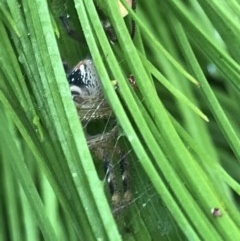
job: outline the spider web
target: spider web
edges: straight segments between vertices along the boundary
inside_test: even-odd
[[[175,236],[179,231],[179,236],[182,236],[180,231],[174,222],[172,217],[168,210],[153,187],[150,181],[144,172],[138,160],[126,138],[120,129],[117,137],[111,143],[108,147],[109,154],[111,162],[110,164],[117,181],[117,186],[120,198],[124,199],[124,193],[122,181],[121,163],[121,159],[118,154],[119,149],[124,155],[124,160],[128,163],[126,172],[128,173],[128,180],[127,180],[129,191],[131,194],[131,199],[126,202],[122,202],[123,204],[119,207],[113,207],[112,197],[109,189],[108,174],[104,165],[104,161],[94,157],[96,168],[99,174],[99,178],[105,183],[105,192],[112,207],[115,218],[119,226],[119,230],[123,237],[126,237],[130,235],[144,234],[154,240],[159,240],[160,235],[163,240],[169,240],[169,238],[176,240],[181,240],[181,238]],[[112,129],[114,125],[117,125],[116,121],[111,115],[107,118],[102,120],[97,120],[93,122],[89,122],[85,125],[86,131],[88,134],[104,136]]]

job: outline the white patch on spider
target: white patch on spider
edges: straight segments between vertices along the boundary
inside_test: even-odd
[[[70,85],[70,91],[72,92],[76,92],[80,94],[81,94],[82,91],[81,88],[76,85],[72,85],[71,87]]]
[[[126,177],[125,172],[122,176],[122,181],[126,180]]]
[[[81,73],[85,73],[85,65],[83,64],[79,66],[80,71]]]
[[[111,181],[111,177],[108,177],[107,180],[108,183],[112,182]]]

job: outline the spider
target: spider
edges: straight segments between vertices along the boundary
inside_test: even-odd
[[[86,127],[93,122],[97,123],[98,121],[102,120],[106,123],[113,122],[111,129],[100,134],[92,135],[89,135],[86,129],[85,133],[89,147],[93,155],[98,159],[102,160],[104,166],[106,179],[108,183],[112,203],[113,213],[118,213],[130,203],[132,196],[130,188],[129,165],[125,154],[117,144],[113,145],[114,143],[118,143],[118,139],[120,131],[120,127],[116,124],[116,120],[109,105],[104,97],[100,79],[98,75],[92,59],[90,58],[86,58],[78,63],[72,70],[68,76],[68,79],[73,100],[76,106],[78,114],[82,123]],[[112,158],[117,157],[119,161],[120,171],[115,169]]]
[[[116,43],[118,41],[116,36],[115,31],[113,27],[109,21],[104,14],[105,13],[101,13],[101,11],[99,11],[102,16],[103,16],[101,21],[106,33],[107,34],[109,39],[112,44]],[[131,20],[131,26],[130,35],[132,39],[134,38],[136,31],[136,25],[134,20]],[[118,1],[118,3],[122,17],[124,17],[128,15],[128,13],[127,11],[120,1]],[[127,3],[131,6],[132,10],[136,11],[137,0],[127,0]]]
[[[101,19],[102,25],[111,43],[113,44],[117,42],[117,37],[115,33],[115,31],[109,20],[106,16],[102,10],[98,9],[99,15],[101,15]],[[62,22],[67,33],[74,39],[78,41],[80,40],[81,42],[81,36],[73,29],[71,27],[69,23],[69,21],[70,15],[66,14],[68,15],[64,15],[60,16],[60,18]],[[130,35],[132,39],[134,38],[136,31],[136,25],[134,20],[131,20],[131,26]],[[128,15],[128,13],[127,11],[120,1],[118,1],[118,3],[121,13],[122,17],[124,17]],[[128,3],[134,11],[136,10],[137,0],[127,0]]]
[[[106,179],[108,183],[112,203],[113,213],[117,214],[122,210],[129,205],[132,199],[132,193],[130,187],[130,183],[129,164],[127,160],[127,155],[118,144],[118,140],[120,136],[120,129],[109,105],[104,97],[101,82],[92,59],[90,58],[86,58],[78,63],[67,76],[68,79],[73,100],[76,106],[78,114],[82,123],[85,128],[85,135],[92,154],[98,159],[103,161]],[[105,125],[105,126],[110,124],[110,129],[102,131],[102,133],[93,135],[88,133],[88,126],[92,124],[92,123],[98,125],[101,120]],[[106,18],[101,21],[111,43],[115,43],[117,40],[114,29]],[[67,33],[76,40],[80,39],[76,32],[72,30],[68,22],[69,15],[60,17]],[[127,15],[127,11],[119,2],[119,6],[123,17]],[[129,3],[134,11],[136,7],[136,0],[128,0]],[[135,33],[135,24],[133,20],[132,23],[131,36],[134,37]],[[119,171],[115,167],[113,159],[117,159],[119,163]]]

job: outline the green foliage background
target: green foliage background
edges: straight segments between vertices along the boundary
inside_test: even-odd
[[[116,1],[108,0],[39,1],[35,0],[0,0],[0,7],[0,138],[1,161],[0,240],[115,240],[236,240],[240,237],[239,198],[240,189],[239,166],[240,157],[239,124],[240,52],[240,29],[239,25],[240,5],[237,0],[200,0],[138,1],[136,13],[129,9],[129,16],[122,18]],[[72,101],[62,62],[67,60],[71,66],[91,54],[101,78],[106,97],[109,101],[132,151],[131,166],[134,200],[121,218],[114,219],[104,191],[105,182],[98,177],[94,163],[88,149],[81,124]],[[118,43],[111,45],[102,27],[96,6],[108,16],[116,32]],[[79,34],[79,41],[71,40],[62,27],[59,16],[69,14],[74,28]],[[126,25],[133,18],[137,27],[135,39],[131,39]],[[137,80],[137,88],[133,88],[127,79],[130,74]],[[213,216],[211,208],[219,208],[222,217]],[[110,80],[117,80],[119,90],[117,94]]]

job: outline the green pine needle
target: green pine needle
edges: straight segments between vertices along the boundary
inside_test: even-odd
[[[122,0],[122,4],[128,9],[129,15],[122,19],[117,0],[78,0],[68,1],[2,0],[0,4],[0,111],[0,135],[2,139],[0,143],[2,196],[0,204],[0,240],[50,240],[107,240],[204,240],[235,241],[240,235],[240,225],[238,197],[240,190],[239,165],[240,161],[239,102],[240,71],[239,58],[240,31],[239,24],[240,6],[237,1],[210,0],[189,0],[187,4],[180,0],[162,1],[150,0],[137,2],[137,8],[135,12]],[[110,195],[102,164],[89,151],[84,132],[72,99],[62,61],[70,62],[70,68],[89,55],[93,60],[102,82],[105,95],[121,128],[121,136],[116,140],[125,152],[129,165],[130,178],[128,183],[131,187],[132,199],[121,213],[113,216]],[[117,42],[112,45],[102,23],[103,14],[107,16],[115,32]],[[59,18],[69,13],[69,23],[77,37],[77,41],[68,36]],[[136,25],[136,33],[133,40],[130,36],[132,19]],[[120,171],[118,159],[113,168]]]

